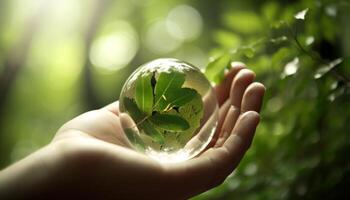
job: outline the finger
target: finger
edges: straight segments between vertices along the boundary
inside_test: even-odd
[[[129,115],[124,113],[121,113],[119,116],[122,129],[123,129],[123,134],[121,134],[121,136],[120,140],[124,142],[122,143],[126,145],[125,146],[129,148],[133,148],[133,146],[130,142],[126,134],[125,130],[127,129],[131,129],[133,130],[133,134],[135,134],[139,133],[139,132],[135,123]]]
[[[240,114],[240,110],[237,108],[231,105],[231,106],[227,114],[223,124],[222,127],[219,137],[214,147],[218,147],[222,146],[225,141],[229,136],[231,132],[234,127],[237,120]]]
[[[257,125],[259,121],[259,114],[253,111],[245,113],[238,119],[237,124],[229,137],[224,144],[224,145],[218,148],[212,148],[201,155],[201,156],[185,162],[171,165],[166,169],[165,173],[172,173],[174,179],[174,183],[178,184],[178,188],[181,188],[183,193],[187,193],[189,197],[196,194],[203,192],[216,186],[222,183],[225,179],[236,167],[251,143]]]
[[[219,113],[219,119],[217,129],[211,141],[208,145],[206,149],[213,147],[216,143],[219,137],[221,132],[221,128],[223,124],[227,114],[227,112],[230,106],[230,104],[234,106],[240,110],[242,98],[247,87],[251,84],[255,77],[255,75],[253,71],[246,69],[241,69],[235,77],[232,83],[230,91],[230,100],[225,102],[221,107]]]
[[[259,112],[261,107],[263,97],[266,89],[265,88],[263,84],[259,83],[253,83],[248,86],[248,87],[244,93],[242,102],[241,111],[243,113],[247,111],[254,111]],[[218,135],[218,138],[214,146],[215,147],[220,147],[224,142],[227,138],[230,132],[234,126],[235,122],[237,119],[240,113],[239,114],[239,109],[235,108],[238,111],[232,112],[234,111],[229,112],[225,118],[225,121],[222,126],[223,127],[222,129]],[[231,130],[225,129],[223,128],[227,127],[231,128]],[[235,115],[233,116],[228,116],[230,115]]]
[[[255,77],[255,73],[252,71],[247,69],[244,69],[240,70],[235,78],[232,83],[230,91],[230,98],[231,104],[239,108],[241,107],[241,103],[242,101],[243,95],[246,89],[253,81]]]
[[[253,138],[255,131],[260,119],[259,114],[253,111],[249,111],[240,116],[237,122],[237,124],[231,132],[230,136],[228,138],[222,146],[218,148],[214,148],[208,153],[202,156],[211,158],[212,162],[217,163],[214,165],[220,165],[224,166],[218,171],[215,171],[217,175],[212,182],[215,185],[221,182],[235,169],[245,153],[249,148]]]
[[[257,112],[253,111],[250,111],[246,112],[240,116],[237,122],[237,124],[232,131],[231,134],[223,146],[225,148],[230,152],[233,152],[233,149],[230,149],[233,147],[232,143],[232,139],[233,141],[235,137],[238,137],[241,141],[245,149],[242,150],[246,151],[249,148],[254,136],[255,130],[260,120],[260,116]]]
[[[218,107],[214,102],[217,100],[215,95],[214,90],[210,89],[204,94],[202,98],[203,102],[203,106],[204,110],[203,116],[201,120],[201,123],[204,124],[208,121],[207,120],[211,118],[214,112],[215,111],[216,111]]]
[[[231,65],[231,69],[226,73],[225,74],[225,78],[220,84],[215,86],[215,88],[214,88],[217,95],[217,100],[218,98],[219,105],[222,105],[226,100],[229,96],[229,92],[228,92],[230,89],[232,81],[238,72],[246,67],[244,63],[238,62],[232,62]]]
[[[214,135],[212,139],[208,145],[207,145],[206,149],[208,149],[212,147],[216,144],[217,140],[219,137],[221,130],[221,128],[223,124],[228,111],[230,107],[230,101],[227,101],[220,107],[219,111],[219,115],[218,124]]]
[[[265,89],[266,90],[263,84],[255,82],[255,83],[250,84],[246,90],[243,96],[243,98],[241,106],[241,112],[252,111],[254,111],[259,112],[261,108],[263,97],[265,93]]]
[[[119,107],[119,101],[116,101],[112,103],[107,105],[101,109],[105,109],[113,113],[118,116],[119,116],[120,112]]]

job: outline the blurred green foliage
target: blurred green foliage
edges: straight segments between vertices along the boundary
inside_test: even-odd
[[[348,189],[350,182],[350,128],[347,123],[350,118],[350,45],[350,2],[346,0],[252,1],[169,0],[165,1],[149,0],[101,0],[77,1],[63,0],[59,1],[39,0],[2,0],[0,7],[0,168],[5,167],[49,142],[57,130],[63,123],[82,112],[100,107],[117,99],[123,83],[129,74],[141,64],[159,57],[174,57],[185,60],[202,68],[208,64],[207,76],[213,81],[219,81],[229,61],[234,60],[243,61],[256,72],[258,80],[266,85],[267,91],[262,114],[262,120],[251,148],[237,170],[220,186],[193,199],[348,199],[350,195]],[[306,9],[305,18],[300,20],[300,12]]]

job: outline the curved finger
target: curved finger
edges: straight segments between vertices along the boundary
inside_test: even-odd
[[[119,101],[116,101],[112,103],[105,106],[106,107],[104,107],[100,109],[104,109],[109,111],[113,113],[118,116],[119,116],[120,112],[119,107]]]
[[[256,127],[259,122],[259,114],[253,111],[251,111],[244,114],[238,119],[237,124],[231,134],[225,142],[224,145],[218,148],[212,148],[205,152],[199,157],[193,159],[186,162],[174,164],[165,169],[166,174],[172,174],[173,182],[178,189],[189,197],[205,191],[214,187],[222,183],[226,178],[236,167],[251,143]]]
[[[216,186],[224,181],[229,174],[235,169],[250,146],[252,142],[255,132],[257,126],[260,120],[259,114],[253,111],[249,111],[240,116],[237,122],[237,124],[232,131],[230,135],[222,146],[218,148],[214,149],[210,152],[208,152],[208,155],[202,155],[205,156],[210,157],[210,159],[217,162],[216,165],[220,165],[225,166],[220,168],[220,170],[216,172],[217,174],[212,181],[212,186]]]
[[[214,147],[218,147],[222,146],[225,141],[229,136],[231,132],[234,127],[237,120],[240,114],[240,110],[237,108],[231,105],[231,106],[226,116],[223,124],[218,138],[216,143],[215,143]]]
[[[119,134],[122,136],[120,136],[121,138],[120,139],[126,147],[130,148],[134,148],[129,139],[130,136],[130,138],[138,137],[138,135],[136,136],[130,135],[131,134],[136,134],[140,133],[139,132],[135,123],[131,117],[127,114],[125,113],[121,113],[119,116],[122,129],[123,129],[123,134]],[[128,132],[127,132],[128,130],[132,130]],[[127,134],[129,134],[129,136],[128,138],[128,136]]]
[[[239,108],[241,107],[241,104],[244,93],[246,89],[253,81],[255,77],[255,73],[252,71],[247,69],[243,69],[241,70],[240,70],[235,78],[232,83],[230,90],[230,98],[231,104]]]
[[[266,90],[263,84],[255,82],[255,83],[250,84],[246,90],[243,96],[241,107],[241,111],[243,112],[250,111],[254,111],[259,112],[261,108],[262,103],[264,94],[265,94],[265,90]]]
[[[230,107],[230,101],[227,100],[220,108],[219,111],[219,117],[217,127],[214,135],[212,139],[208,145],[207,146],[205,150],[210,148],[214,146],[216,144],[217,140],[218,139],[221,132],[221,129],[223,124],[225,120],[225,118]]]
[[[241,105],[243,96],[247,87],[252,83],[255,77],[255,73],[253,71],[246,69],[241,69],[235,77],[232,83],[230,90],[230,99],[225,102],[220,108],[219,113],[219,118],[218,122],[217,129],[211,141],[208,145],[206,149],[208,149],[214,146],[217,142],[219,138],[221,133],[221,129],[227,114],[227,112],[231,104],[240,110]]]
[[[231,65],[231,69],[227,72],[225,74],[225,78],[220,84],[215,86],[214,88],[216,93],[219,104],[220,105],[222,105],[226,100],[229,96],[229,92],[231,85],[232,81],[237,74],[240,70],[245,68],[246,67],[244,63],[238,62],[232,62]]]

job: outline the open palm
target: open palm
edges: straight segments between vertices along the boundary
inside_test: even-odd
[[[216,134],[206,150],[200,156],[184,162],[176,163],[161,163],[131,149],[122,128],[122,123],[127,123],[128,115],[119,113],[118,101],[113,103],[101,109],[88,112],[78,116],[61,127],[50,145],[54,146],[60,153],[60,165],[55,166],[63,178],[57,178],[55,185],[66,188],[63,192],[54,194],[63,197],[92,197],[108,199],[180,199],[187,198],[205,191],[222,183],[225,179],[236,167],[251,143],[253,138],[256,127],[259,122],[259,113],[265,89],[261,83],[253,83],[255,76],[253,72],[249,70],[241,63],[232,63],[232,69],[226,73],[225,81],[215,87],[220,106],[219,115],[219,121]]]

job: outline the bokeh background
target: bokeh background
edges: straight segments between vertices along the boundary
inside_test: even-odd
[[[257,73],[257,79],[266,85],[267,92],[262,113],[262,122],[257,131],[254,143],[237,170],[220,186],[194,198],[201,199],[349,199],[350,171],[350,26],[350,2],[346,0],[283,0],[279,1],[267,0],[224,0],[218,1],[202,0],[5,0],[0,0],[0,168],[7,166],[50,142],[57,129],[66,121],[88,110],[99,108],[118,99],[121,88],[128,75],[140,65],[153,59],[161,57],[173,57],[182,59],[204,69],[211,59],[229,55],[229,59],[244,61]]]

